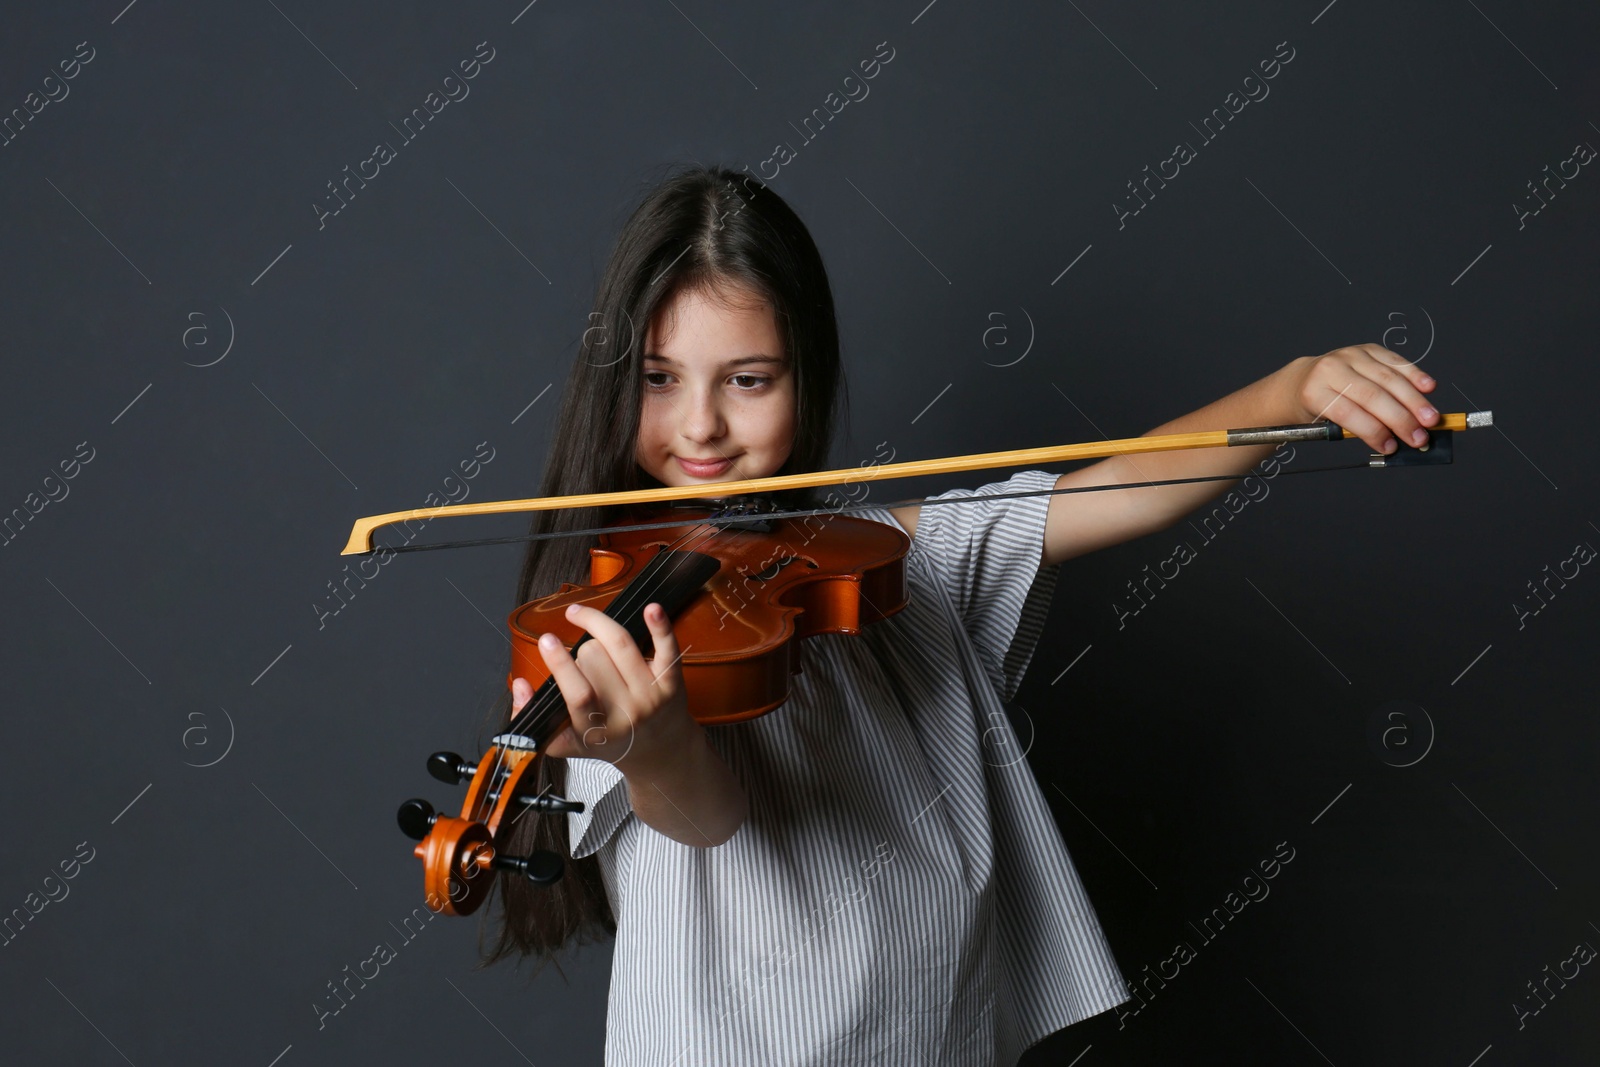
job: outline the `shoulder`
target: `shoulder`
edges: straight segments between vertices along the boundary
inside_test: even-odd
[[[1022,502],[1005,498],[1007,494],[1023,490],[1037,491],[1050,488],[1059,488],[1069,478],[1042,471],[1026,470],[1015,473],[1009,478],[974,488],[956,488],[926,499],[931,500],[944,500],[952,498],[977,497],[982,502],[980,509],[985,517],[967,525],[971,528],[985,527],[1004,520],[1008,512],[1019,516],[1028,514],[1034,510],[1049,510],[1051,501],[1035,498],[1044,501],[1031,508],[1027,505],[1015,510],[1012,505]],[[922,505],[884,509],[905,529],[906,533],[914,539],[917,533]],[[971,515],[967,508],[948,513]],[[1002,498],[991,502],[982,499],[992,495]],[[940,522],[940,537],[944,534],[945,526]]]

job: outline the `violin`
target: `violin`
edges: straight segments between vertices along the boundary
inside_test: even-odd
[[[644,507],[626,520],[593,530],[382,549],[396,551],[501,543],[553,536],[595,535],[589,585],[570,584],[517,608],[509,618],[513,652],[508,680],[520,676],[536,682],[535,694],[475,764],[449,751],[428,759],[429,774],[451,785],[469,781],[460,816],[445,816],[421,798],[402,803],[396,818],[424,865],[427,904],[438,913],[469,915],[486,899],[496,870],[548,885],[562,878],[563,860],[551,851],[513,858],[501,850],[516,820],[527,814],[582,812],[583,804],[533,789],[544,748],[570,721],[562,696],[536,648],[539,635],[554,632],[573,653],[591,636],[565,619],[564,609],[574,601],[599,608],[626,628],[648,657],[654,648],[641,611],[651,601],[663,605],[683,648],[681,664],[690,713],[703,725],[744,721],[776,709],[787,699],[789,678],[799,670],[795,641],[819,633],[852,634],[901,610],[908,603],[903,561],[911,542],[897,527],[842,515],[850,509],[984,500],[976,496],[781,511],[752,493],[1002,467],[1019,467],[1179,449],[1341,440],[1358,435],[1331,422],[1147,436],[715,483],[720,498],[696,501],[708,484],[441,506],[360,518],[355,522],[343,554],[371,553],[375,530],[409,520],[610,505]],[[1453,432],[1493,425],[1492,411],[1442,414],[1420,449],[1400,442],[1393,454],[1372,453],[1360,463],[1282,471],[1287,474],[1345,469],[1433,466],[1453,463]],[[1242,478],[1234,474],[1033,491],[1004,496],[1082,492]],[[820,531],[807,520],[824,515]]]
[[[712,505],[681,504],[628,517],[625,529],[600,534],[591,554],[589,584],[570,584],[519,607],[508,617],[513,650],[508,678],[524,677],[536,686],[532,697],[474,765],[451,752],[436,753],[427,761],[430,774],[452,785],[471,779],[459,816],[449,818],[419,798],[402,803],[397,819],[424,865],[426,898],[436,911],[467,916],[487,897],[492,881],[484,872],[511,871],[541,885],[559,880],[564,864],[552,851],[513,858],[502,849],[515,821],[525,814],[582,811],[582,804],[532,789],[545,746],[571,721],[563,696],[536,646],[540,635],[553,632],[573,654],[592,636],[566,619],[565,609],[574,602],[598,608],[625,627],[648,659],[654,648],[642,611],[651,602],[662,604],[683,650],[679,661],[690,714],[705,725],[741,722],[768,713],[788,700],[790,677],[801,670],[795,642],[819,633],[852,634],[903,609],[908,601],[903,561],[911,541],[901,530],[883,523],[832,514],[823,524],[770,516],[777,510],[769,501],[742,497]]]

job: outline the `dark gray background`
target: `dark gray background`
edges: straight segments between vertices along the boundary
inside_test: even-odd
[[[1592,663],[1599,580],[1585,568],[1518,629],[1528,584],[1600,536],[1584,406],[1594,392],[1596,183],[1589,167],[1520,230],[1513,204],[1580,142],[1599,144],[1595,7],[1505,3],[970,4],[507,4],[112,3],[12,11],[0,47],[0,112],[10,112],[85,40],[96,56],[0,155],[5,351],[0,513],[10,513],[86,440],[95,458],[0,551],[8,823],[0,912],[18,908],[83,841],[95,856],[1,953],[5,1062],[112,1063],[599,1063],[609,949],[528,983],[509,966],[474,972],[476,920],[436,919],[320,1032],[313,1004],[421,901],[420,869],[392,816],[406,795],[453,800],[422,768],[430,750],[469,750],[502,676],[516,547],[400,557],[319,629],[317,612],[354,517],[420,505],[482,440],[495,450],[470,499],[532,495],[556,404],[611,239],[637,197],[675,160],[757,167],[784,141],[798,152],[772,183],[812,228],[835,284],[853,409],[836,465],[858,464],[885,440],[905,459],[1136,435],[1310,353],[1381,340],[1438,376],[1440,410],[1494,409],[1496,429],[1459,435],[1453,468],[1281,477],[1121,630],[1112,605],[1185,534],[1184,526],[1065,565],[1049,626],[1017,703],[1029,754],[1126,976],[1137,979],[1188,939],[1199,955],[1131,1018],[1108,1012],[1048,1040],[1029,1063],[1572,1064],[1595,1056],[1600,979],[1586,969],[1520,1029],[1514,1004],[1584,941],[1600,945]],[[1150,205],[1119,229],[1111,204],[1285,40],[1296,57]],[[312,205],[484,40],[495,59],[321,231]],[[1296,857],[1212,944],[1190,931],[1282,841]],[[807,144],[793,128],[884,41],[895,51],[869,89]],[[992,480],[971,476],[874,488],[879,501]],[[1363,454],[1349,443],[1303,449],[1302,466]]]

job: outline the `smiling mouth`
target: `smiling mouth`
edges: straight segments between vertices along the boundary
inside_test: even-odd
[[[712,460],[693,460],[678,456],[673,456],[683,471],[693,477],[714,477],[731,468],[732,464],[732,458],[718,457]]]

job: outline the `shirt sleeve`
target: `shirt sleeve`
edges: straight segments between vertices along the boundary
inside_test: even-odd
[[[627,816],[633,813],[624,775],[612,764],[604,760],[589,758],[571,758],[567,760],[565,794],[567,799],[584,802],[585,807],[582,812],[568,814],[570,856],[576,859],[592,855],[608,841]]]
[[[1020,684],[1046,620],[1060,564],[1040,568],[1050,496],[1040,495],[973,503],[923,506],[919,512],[911,554],[947,594],[1002,701],[1009,701]],[[987,484],[978,489],[954,489],[931,499],[978,497],[1002,493],[1052,489],[1058,476],[1044,471],[1022,471],[1003,482]]]

